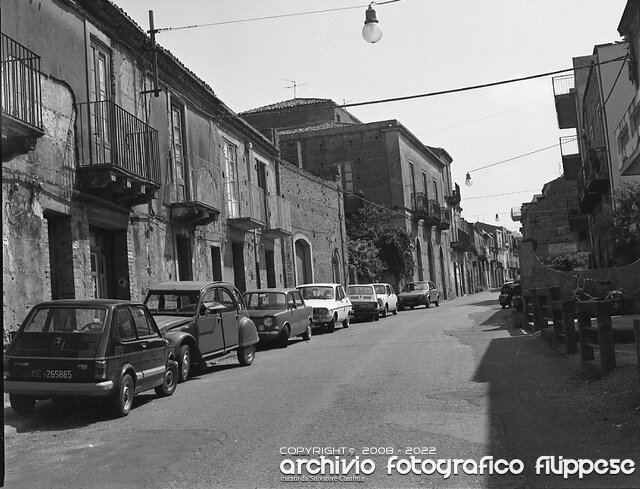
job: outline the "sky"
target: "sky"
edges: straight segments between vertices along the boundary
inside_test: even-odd
[[[354,103],[454,89],[571,68],[572,58],[592,54],[595,45],[621,41],[617,28],[627,0],[403,0],[374,6],[384,35],[375,45],[365,42],[361,35],[367,2],[344,0],[112,0],[146,31],[149,27],[149,10],[154,10],[155,28],[189,26],[332,9],[343,10],[160,32],[155,39],[208,84],[228,107],[237,112],[293,98],[295,81],[297,97],[333,99],[336,103]],[[475,172],[479,168],[557,144],[561,136],[572,135],[572,130],[558,129],[551,76],[533,80],[452,94],[347,109],[365,123],[395,118],[427,145],[444,148],[452,157],[452,178],[461,186],[463,217],[518,230],[521,224],[511,220],[509,211],[539,194],[544,184],[563,173],[559,146]],[[473,186],[465,186],[465,176],[471,170]]]

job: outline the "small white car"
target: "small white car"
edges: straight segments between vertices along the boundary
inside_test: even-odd
[[[348,328],[353,311],[351,302],[347,296],[342,285],[334,283],[317,283],[315,284],[304,284],[296,287],[301,293],[305,303],[313,308],[312,315],[312,327],[317,328],[322,328],[329,332],[333,332],[337,323],[342,323],[344,328]]]
[[[397,298],[392,286],[387,283],[374,283],[373,285],[378,298],[382,299],[383,305],[381,312],[381,316],[384,318],[390,313],[396,315],[398,311]]]

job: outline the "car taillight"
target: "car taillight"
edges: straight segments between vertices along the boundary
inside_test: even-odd
[[[106,360],[98,360],[94,362],[94,378],[97,380],[101,380],[106,379],[107,370],[106,367]]]

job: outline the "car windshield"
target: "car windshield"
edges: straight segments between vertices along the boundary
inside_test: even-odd
[[[386,290],[384,285],[374,285],[375,292],[378,294],[386,294]]]
[[[373,295],[373,287],[371,286],[349,286],[348,289],[348,294],[351,295]]]
[[[65,307],[46,307],[38,308],[29,318],[22,331],[18,333],[12,345],[12,354],[19,356],[36,356],[59,357],[90,358],[94,357],[106,326],[107,310],[103,308],[79,307],[63,306]]]
[[[305,300],[312,299],[319,299],[332,300],[335,296],[333,287],[325,286],[308,286],[306,287],[300,287],[299,289],[302,295]]]
[[[405,285],[404,291],[406,292],[410,292],[416,290],[428,290],[428,286],[426,282],[421,282],[417,283],[410,283]]]
[[[286,308],[286,296],[284,293],[272,292],[253,292],[244,294],[244,299],[247,305],[247,309],[254,310],[280,310]]]
[[[168,292],[156,291],[149,294],[145,301],[146,305],[153,314],[188,314],[192,315],[196,312],[198,303],[200,298],[200,291]]]

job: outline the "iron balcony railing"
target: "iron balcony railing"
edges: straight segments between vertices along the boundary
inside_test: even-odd
[[[2,87],[1,94],[2,113],[12,117],[41,131],[43,130],[41,86],[40,57],[19,43],[2,33],[1,38],[1,62],[2,66],[1,75]]]
[[[243,219],[247,218],[262,223],[266,223],[265,200],[265,194],[264,189],[248,181],[240,182],[233,180],[226,181],[227,210],[227,217],[230,219]]]
[[[445,207],[441,207],[440,210],[440,221],[437,225],[440,230],[444,230],[449,228],[451,222],[450,213],[449,209]]]
[[[111,101],[92,102],[78,103],[78,128],[80,143],[80,167],[105,166],[117,167],[129,175],[143,179],[158,185],[161,181],[158,136],[158,132],[147,124]]]
[[[424,219],[428,212],[426,193],[422,192],[411,193],[411,199],[412,209],[414,216],[416,220]]]
[[[191,177],[189,183],[189,187],[186,198],[186,202],[202,203],[209,207],[220,210],[222,209],[224,190],[224,182],[220,168],[215,165],[211,162],[191,153],[189,164]]]
[[[291,233],[292,231],[291,210],[290,203],[281,196],[274,196],[270,198],[270,203],[268,229],[276,229],[285,231]]]

